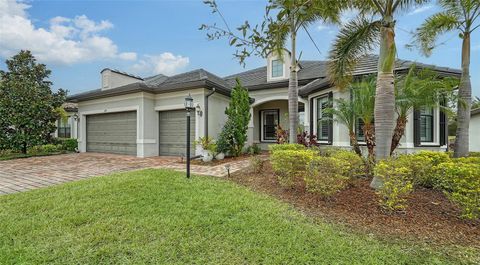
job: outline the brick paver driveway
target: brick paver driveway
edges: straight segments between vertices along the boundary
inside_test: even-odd
[[[87,178],[94,176],[104,175],[109,173],[147,168],[167,168],[177,170],[184,170],[185,166],[179,162],[181,158],[169,157],[161,157],[139,158],[131,156],[122,155],[91,153],[83,153],[79,154],[69,154],[0,161],[0,195],[19,192]],[[199,174],[217,176],[224,176],[226,172],[224,165],[210,166],[198,166],[196,165],[191,168],[193,174]],[[230,164],[230,172],[234,172],[248,165],[248,160],[234,162]]]

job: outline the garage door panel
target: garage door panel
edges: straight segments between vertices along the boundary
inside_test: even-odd
[[[159,113],[159,151],[160,155],[173,156],[185,155],[186,134],[186,115],[185,110],[177,110],[173,111],[164,111]],[[190,139],[192,140],[191,153],[194,154],[194,148],[193,141],[195,137],[195,116],[193,113],[191,117],[191,122]]]
[[[87,152],[100,152],[136,155],[137,151],[136,141],[137,135],[136,127],[137,123],[136,118],[136,112],[124,112],[120,113],[111,113],[87,116]]]

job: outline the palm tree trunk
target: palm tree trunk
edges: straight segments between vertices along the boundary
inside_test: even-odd
[[[289,120],[289,143],[296,143],[297,141],[298,114],[298,86],[297,71],[296,48],[296,33],[295,28],[294,19],[292,19],[291,44],[292,51],[291,52],[291,61],[289,82],[288,95]]]
[[[362,153],[357,140],[356,135],[354,131],[350,131],[349,133],[350,141],[355,152],[355,153],[361,157],[362,157]]]
[[[376,143],[375,136],[375,129],[374,125],[370,123],[366,123],[363,127],[363,129],[362,129],[364,133],[366,145],[367,145],[368,153],[369,160],[373,162],[375,161],[375,141]]]
[[[396,124],[392,138],[391,148],[390,153],[390,155],[392,155],[395,149],[398,147],[399,143],[405,132],[406,122],[407,124],[407,119],[408,118],[399,116],[397,119]]]
[[[378,71],[376,88],[375,109],[374,115],[375,119],[375,132],[376,154],[377,161],[389,157],[394,126],[395,103],[394,86],[394,75],[393,73],[395,62],[396,49],[395,42],[394,23],[393,18],[385,18],[380,33],[380,51],[378,65]],[[374,177],[370,185],[373,188],[377,189],[383,185],[382,181],[378,178]]]
[[[462,46],[462,73],[458,92],[459,100],[457,107],[457,124],[456,137],[454,151],[454,157],[464,157],[469,155],[469,125],[470,121],[471,101],[471,84],[469,71],[470,63],[470,34],[467,30],[464,35]]]

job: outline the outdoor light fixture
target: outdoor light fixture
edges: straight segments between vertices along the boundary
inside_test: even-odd
[[[79,117],[77,113],[76,113],[73,115],[73,119],[76,121],[78,121]]]
[[[187,124],[186,125],[186,170],[187,178],[190,178],[190,161],[191,157],[190,152],[190,144],[191,146],[190,139],[190,119],[191,113],[195,108],[193,103],[193,99],[190,94],[185,98],[185,109],[187,110],[186,117]]]

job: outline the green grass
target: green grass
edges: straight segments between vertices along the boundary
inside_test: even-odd
[[[431,250],[406,243],[380,241],[370,236],[351,233],[337,226],[306,217],[286,204],[265,195],[256,193],[228,181],[205,177],[194,177],[188,181],[183,174],[171,171],[150,169],[101,177],[19,194],[0,196],[0,264],[22,263],[27,264],[47,263],[52,264],[140,264],[144,263],[189,264],[356,264],[459,264],[459,260]]]

